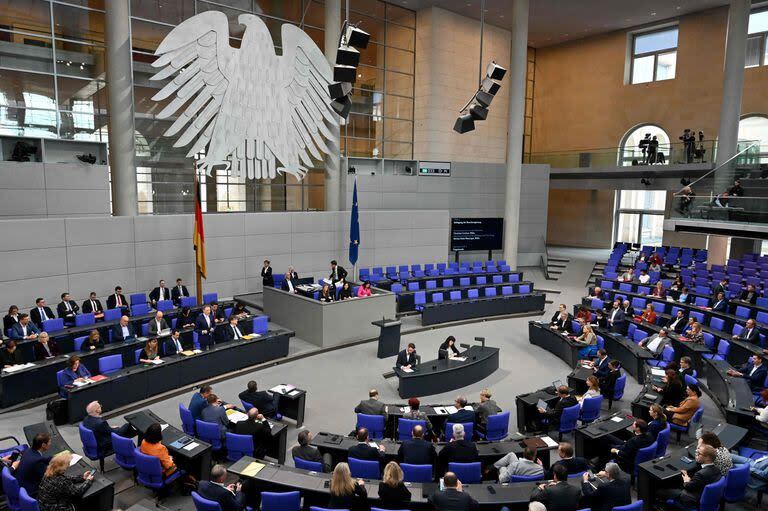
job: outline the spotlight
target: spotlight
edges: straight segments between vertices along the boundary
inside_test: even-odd
[[[474,120],[471,114],[465,114],[461,115],[457,118],[453,129],[459,133],[462,134],[466,132],[473,131],[475,128]]]
[[[488,66],[486,71],[486,75],[490,78],[494,80],[502,80],[506,73],[506,69],[500,66],[493,60]]]
[[[347,96],[342,96],[344,97],[334,99],[330,104],[331,108],[340,116],[345,119],[347,118],[351,109],[351,99]]]
[[[344,36],[347,44],[356,48],[361,49],[366,49],[370,38],[369,34],[355,26],[351,25],[347,23],[346,31]]]
[[[354,83],[356,80],[356,69],[354,66],[340,65],[335,65],[333,78],[335,82],[343,82]]]
[[[646,186],[650,186],[652,183],[652,179],[648,177],[645,177],[641,178],[641,184]]]
[[[329,93],[332,99],[341,98],[350,94],[352,90],[352,84],[347,82],[341,82],[339,83],[333,83],[328,85]]]
[[[360,52],[355,47],[348,45],[340,45],[337,51],[336,64],[340,65],[351,66],[355,68],[358,66],[360,59]]]
[[[365,49],[370,38],[369,34],[357,27],[352,25],[346,20],[342,29],[342,36],[338,47],[333,77],[334,82],[327,87],[332,100],[329,106],[346,121],[351,108],[351,101],[349,97],[352,92],[352,85],[360,75],[356,72],[360,61],[360,49]]]
[[[486,74],[477,90],[470,101],[460,110],[460,115],[457,119],[453,129],[459,133],[463,133],[474,130],[474,121],[486,120],[488,116],[488,109],[493,99],[500,89],[501,85],[499,81],[505,76],[506,69],[492,61],[487,67]]]
[[[481,105],[477,104],[473,104],[469,110],[470,114],[474,120],[486,120],[488,113],[488,109]]]
[[[483,79],[480,90],[489,94],[494,95],[497,93],[500,88],[500,83],[496,81],[489,77]]]

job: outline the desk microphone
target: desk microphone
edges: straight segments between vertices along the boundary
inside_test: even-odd
[[[465,349],[469,349],[471,347],[470,345],[465,343],[461,343],[460,346],[461,347]]]

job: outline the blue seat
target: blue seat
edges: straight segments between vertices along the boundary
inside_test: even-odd
[[[88,429],[81,424],[78,426],[79,434],[82,444],[84,453],[90,460],[99,462],[101,472],[104,472],[104,458],[113,454],[113,450],[105,451],[100,451],[98,445],[95,435],[90,429]]]
[[[139,361],[143,348],[139,348],[134,350],[134,364],[139,364]]]
[[[474,423],[461,423],[464,427],[465,435],[465,439],[470,440],[473,438],[474,428]],[[444,432],[445,437],[445,441],[448,442],[453,438],[453,427],[454,423],[446,422]]]
[[[217,302],[218,300],[218,294],[216,293],[207,293],[203,294],[203,303],[206,304],[210,304],[213,302]]]
[[[503,276],[501,275],[493,275],[492,278],[492,283],[495,284],[502,284],[503,282]]]
[[[220,451],[223,447],[221,439],[221,433],[219,429],[219,425],[214,423],[203,421],[198,418],[195,422],[195,426],[198,438],[210,444],[214,452],[215,451]]]
[[[516,273],[513,273],[509,274],[508,282],[513,283],[521,282],[520,281],[520,274]]]
[[[39,505],[37,501],[29,496],[27,492],[24,488],[19,488],[19,511],[40,511]]]
[[[671,433],[671,429],[668,423],[666,428],[658,433],[656,440],[657,446],[655,457],[665,456]]]
[[[457,477],[462,483],[467,484],[477,483],[481,482],[482,477],[481,468],[481,462],[465,463],[450,462],[448,465],[448,470],[455,473]]]
[[[427,280],[425,284],[425,288],[428,290],[437,288],[437,281],[435,280]]]
[[[261,492],[261,511],[299,511],[301,506],[301,497],[299,491],[292,491],[288,492]]]
[[[649,461],[655,457],[658,447],[658,445],[656,441],[650,445],[644,448],[639,449],[635,458],[634,466],[633,477],[637,477],[638,473],[638,466],[643,463]]]
[[[741,306],[737,306],[734,314],[739,317],[746,319],[750,318],[750,309],[747,307]]]
[[[419,286],[419,282],[409,282],[407,285],[408,292],[409,291],[417,291],[420,289]]]
[[[580,417],[579,417],[582,423],[590,423],[599,418],[603,400],[603,396],[601,395],[595,397],[583,399],[581,406]]]
[[[397,421],[397,440],[401,441],[412,437],[412,433],[413,427],[419,425],[426,430],[426,420],[414,420],[410,419],[398,418]]]
[[[483,434],[479,432],[479,436],[488,441],[499,441],[504,439],[508,436],[509,428],[510,412],[508,411],[488,416],[485,433]]]
[[[132,307],[139,304],[146,304],[147,302],[147,298],[145,293],[134,293],[129,295],[129,298],[131,306]]]
[[[661,360],[648,360],[647,362],[649,366],[657,367],[666,368],[669,364],[673,362],[675,358],[675,352],[672,346],[669,345],[664,348],[662,352],[662,356]]]
[[[252,323],[253,334],[254,333],[261,335],[266,334],[268,330],[269,317],[265,315],[261,315],[253,318]]]
[[[136,466],[135,453],[134,453],[136,446],[131,438],[123,437],[113,432],[111,433],[112,445],[115,457],[115,461],[122,469],[133,471]]]
[[[544,480],[544,473],[537,475],[512,475],[509,482],[520,482],[535,481]]]
[[[142,485],[155,491],[162,490],[184,474],[184,470],[178,469],[167,477],[163,474],[163,470],[159,458],[142,453],[139,448],[135,448],[134,455],[136,460],[137,482]]]
[[[323,471],[323,464],[320,462],[315,462],[306,460],[299,458],[293,457],[294,463],[296,468],[322,473]]]
[[[487,283],[487,277],[485,276],[478,276],[476,280],[476,284],[479,286],[486,285]]]
[[[80,337],[76,337],[73,342],[73,347],[74,351],[80,351],[82,350],[82,346],[84,343],[88,338],[88,336],[82,336]]]
[[[150,312],[150,308],[148,304],[145,303],[141,304],[137,304],[131,307],[131,316],[140,316],[148,314]]]
[[[509,296],[515,293],[512,286],[503,286],[501,290],[502,294],[502,296]],[[495,288],[493,288],[494,290],[495,292]]]
[[[199,495],[195,490],[191,492],[194,506],[196,511],[223,511],[219,503],[215,501],[208,500]]]
[[[684,376],[684,380],[686,385],[694,384],[698,385],[698,381],[696,377],[686,374]]]
[[[254,444],[252,435],[241,435],[227,432],[225,436],[226,452],[227,450],[226,456],[229,461],[235,462],[246,456],[254,456]]]
[[[468,299],[475,299],[479,298],[479,290],[477,289],[470,289],[467,291],[467,295]],[[485,289],[489,289],[491,288],[487,288]]]
[[[354,458],[348,458],[348,463],[352,477],[366,479],[380,479],[380,466],[379,461],[375,461],[362,460]]]
[[[463,277],[459,279],[459,286],[464,287],[469,286],[470,284],[470,279],[467,277]]]
[[[197,304],[196,297],[190,296],[188,297],[182,297],[180,301],[180,306],[183,307],[195,307]]]
[[[77,314],[75,317],[75,326],[82,326],[95,324],[95,313],[84,313],[82,314]]]
[[[426,291],[417,291],[414,295],[414,302],[415,310],[419,311],[423,310],[424,306],[426,303]]]
[[[368,430],[370,438],[375,439],[383,439],[385,427],[385,418],[381,415],[371,415],[359,413],[357,415],[357,420],[356,429],[365,428]]]
[[[2,481],[2,485],[6,498],[8,508],[12,511],[19,511],[20,509],[19,500],[20,486],[17,479],[13,476],[7,467],[3,466],[1,475]]]
[[[444,294],[442,293],[434,293],[432,296],[432,303],[442,303],[444,300]]]
[[[183,403],[179,403],[178,407],[184,433],[191,436],[195,436],[196,433],[195,428],[195,420],[191,413]]]
[[[123,362],[122,355],[112,355],[101,357],[98,360],[99,373],[104,374],[110,374],[115,372],[123,368]]]
[[[65,398],[67,398],[67,390],[64,386],[63,379],[63,374],[64,370],[60,370],[56,372],[57,385],[59,389],[58,393],[60,397]]]
[[[558,441],[562,441],[562,437],[563,433],[568,433],[574,431],[576,428],[581,408],[580,404],[577,404],[570,407],[564,408],[560,418],[560,422],[558,432],[559,432]]]
[[[52,318],[54,319],[49,319],[42,322],[42,330],[46,332],[53,332],[64,329],[65,326],[63,318]]]
[[[484,288],[484,293],[485,297],[496,297],[497,295],[497,289],[494,287],[488,287]]]
[[[609,411],[612,407],[613,401],[617,401],[622,399],[624,392],[626,384],[626,375],[622,374],[617,380],[614,389],[613,395],[609,399]]]
[[[704,487],[700,500],[698,508],[693,508],[699,511],[718,511],[720,508],[720,502],[722,499],[726,485],[726,478],[721,478],[721,479]],[[675,500],[667,500],[667,506],[676,508],[681,510],[690,511]]]
[[[104,311],[104,318],[103,318],[105,322],[119,320],[123,314],[121,308],[116,308],[114,309],[108,309]]]
[[[720,339],[717,346],[717,354],[703,354],[702,356],[707,359],[718,360],[726,360],[728,355],[730,351],[730,343],[724,339]]]
[[[455,290],[457,291],[450,291],[449,298],[452,301],[456,301],[461,300],[461,291]]]
[[[527,294],[531,293],[531,286],[526,284],[527,285],[520,285],[518,289],[518,292],[521,294]]]
[[[724,325],[725,323],[723,319],[715,317],[712,317],[710,321],[710,328],[716,330],[724,330]]]
[[[172,301],[173,300],[161,300],[157,302],[156,306],[156,310],[165,312],[174,309],[174,305]]]
[[[402,293],[404,289],[402,284],[398,283],[393,283],[390,289],[392,293],[398,294]]]
[[[678,443],[680,440],[682,432],[689,434],[691,424],[700,423],[702,418],[704,409],[703,406],[700,406],[693,416],[689,424],[685,426],[681,426],[669,421],[668,425],[671,429],[676,432],[676,436]]]
[[[402,463],[400,466],[403,471],[405,482],[418,483],[427,483],[433,481],[432,465],[426,464],[422,465]]]
[[[750,464],[745,463],[736,465],[727,472],[726,479],[726,484],[723,495],[724,502],[733,503],[743,501],[746,497],[746,490],[750,475]]]

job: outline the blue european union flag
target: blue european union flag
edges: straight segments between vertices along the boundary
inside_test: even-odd
[[[351,211],[350,237],[349,252],[349,261],[354,267],[358,259],[358,250],[360,242],[360,232],[358,208],[357,188],[356,179],[355,180],[353,194],[353,203]]]

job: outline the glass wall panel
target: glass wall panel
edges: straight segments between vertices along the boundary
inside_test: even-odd
[[[94,10],[89,10],[55,3],[53,4],[54,30],[55,37],[65,39],[103,44],[105,31],[104,13]]]
[[[0,28],[5,31],[12,31],[30,33],[45,34],[50,35],[51,31],[50,22],[50,3],[46,0],[0,0]],[[0,40],[7,41],[18,42],[9,37],[7,33],[0,34]]]

